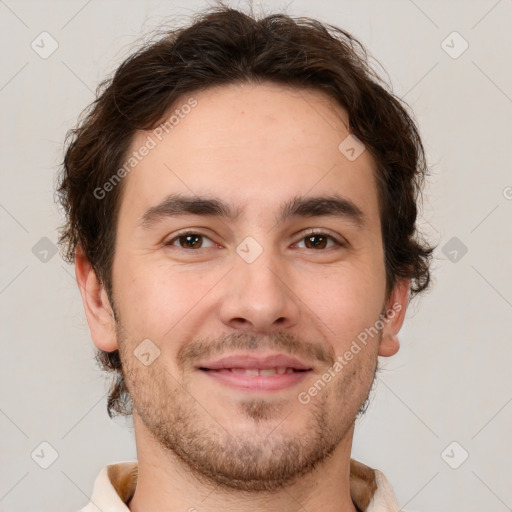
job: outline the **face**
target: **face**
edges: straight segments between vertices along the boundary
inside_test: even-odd
[[[382,326],[379,315],[398,302],[405,311],[405,288],[397,286],[389,298],[386,294],[384,256],[373,162],[367,150],[351,161],[337,148],[348,135],[348,118],[344,110],[321,92],[288,89],[274,84],[220,86],[191,95],[197,102],[172,129],[136,133],[131,151],[154,145],[126,177],[120,209],[112,278],[116,323],[111,328],[90,326],[96,345],[106,351],[119,348],[133,405],[136,433],[169,450],[201,477],[223,486],[251,491],[280,488],[315,468],[351,436],[354,420],[372,385],[378,354],[390,355],[398,349],[393,337],[400,327],[402,313]],[[356,341],[360,349],[347,356]]]

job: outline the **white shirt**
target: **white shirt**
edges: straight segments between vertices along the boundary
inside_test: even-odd
[[[127,504],[131,499],[135,491],[138,472],[138,461],[127,461],[105,466],[100,472],[95,480],[92,494],[89,504],[78,512],[130,512]],[[400,512],[393,490],[383,473],[352,459],[350,463],[350,491],[353,504],[362,512]]]

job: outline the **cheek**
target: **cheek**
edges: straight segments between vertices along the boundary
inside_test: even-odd
[[[316,279],[316,292],[309,297],[305,296],[304,303],[320,318],[327,328],[327,335],[331,338],[336,352],[344,350],[346,346],[362,332],[374,325],[382,311],[385,295],[384,280],[382,276],[372,274],[370,270],[366,271],[359,269],[352,269],[334,274],[330,274]]]
[[[124,312],[123,320],[129,332],[134,335],[158,339],[171,335],[175,328],[181,331],[190,319],[195,317],[208,291],[218,279],[221,273],[213,271],[204,273],[194,272],[164,263],[149,264],[142,258],[135,258],[128,264],[117,266],[116,292]]]

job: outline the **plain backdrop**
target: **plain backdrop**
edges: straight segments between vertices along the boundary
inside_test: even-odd
[[[511,143],[512,107],[512,1],[488,1],[285,1],[254,2],[255,10],[310,16],[338,25],[358,37],[387,71],[394,91],[408,102],[416,117],[425,143],[431,170],[421,222],[422,229],[437,247],[433,264],[434,284],[431,291],[411,305],[402,335],[400,353],[383,363],[370,407],[357,425],[352,456],[384,472],[394,487],[400,506],[409,511],[463,512],[512,510],[511,430],[512,410],[512,322],[511,220],[512,206]],[[93,360],[94,352],[72,268],[55,253],[56,227],[63,221],[54,202],[55,177],[62,158],[65,133],[75,124],[80,111],[93,100],[95,88],[130,52],[133,42],[166,20],[176,26],[208,3],[196,1],[26,1],[0,0],[1,67],[0,71],[1,157],[0,225],[1,234],[0,297],[1,311],[0,510],[13,512],[77,510],[88,502],[95,476],[105,464],[137,458],[130,423],[109,420],[106,411],[107,382]]]

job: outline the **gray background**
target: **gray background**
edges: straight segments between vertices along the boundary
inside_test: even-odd
[[[321,1],[296,0],[285,2],[262,2],[266,10],[313,16],[354,32],[387,70],[395,91],[410,104],[420,125],[432,170],[421,225],[438,247],[434,264],[434,288],[410,307],[399,354],[383,363],[372,405],[357,427],[352,456],[384,471],[394,487],[400,505],[408,511],[512,511],[512,453],[511,318],[512,300],[511,243],[512,177],[510,173],[512,108],[512,1]],[[0,30],[2,45],[0,84],[2,164],[0,202],[1,243],[0,290],[1,318],[0,509],[4,511],[59,511],[80,509],[88,500],[94,479],[104,464],[136,458],[132,429],[121,420],[111,421],[106,414],[106,379],[94,365],[93,350],[72,268],[53,252],[61,219],[53,201],[53,189],[66,131],[73,126],[80,111],[93,100],[95,87],[130,51],[132,42],[168,17],[177,25],[205,2],[179,0],[165,2],[63,1],[29,2],[0,0]],[[52,43],[44,31],[57,41],[58,49],[45,60],[31,48],[32,41],[49,51]],[[53,449],[59,456],[46,470],[39,466],[52,462]]]

